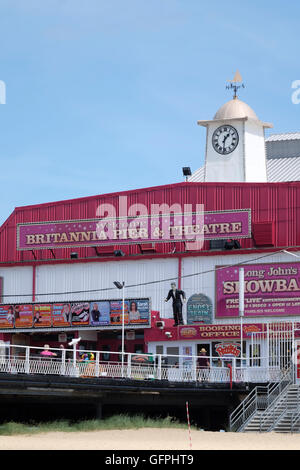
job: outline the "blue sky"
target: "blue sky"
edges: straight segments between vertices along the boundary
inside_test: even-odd
[[[300,79],[299,60],[299,3],[275,0],[249,1],[151,0],[0,0],[0,79],[6,83],[6,105],[0,105],[0,150],[1,174],[0,224],[19,206],[183,181],[181,167],[190,166],[193,171],[202,166],[205,146],[205,130],[196,124],[198,119],[211,119],[219,107],[232,97],[225,89],[226,82],[239,69],[247,86],[239,96],[251,106],[262,120],[274,123],[273,133],[300,131],[300,106],[291,103],[292,81]]]

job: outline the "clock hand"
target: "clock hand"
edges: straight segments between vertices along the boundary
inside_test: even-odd
[[[225,149],[225,143],[227,139],[230,135],[229,132],[225,137],[224,135],[223,144],[223,153]]]
[[[226,135],[225,135],[222,143],[224,144],[227,139],[230,135],[229,133]]]

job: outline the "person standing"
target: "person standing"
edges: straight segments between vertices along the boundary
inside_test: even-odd
[[[198,360],[197,359],[198,376],[198,380],[203,381],[208,381],[209,377],[209,373],[210,363],[208,355],[207,357],[207,352],[204,347],[203,349],[202,347]]]
[[[171,288],[165,301],[166,303],[171,297],[173,301],[173,310],[174,324],[173,326],[183,325],[182,309],[183,301],[186,301],[186,297],[185,292],[176,288],[176,283],[171,283]]]
[[[209,359],[207,355],[207,352],[205,348],[202,348],[200,352],[200,354],[197,362],[199,369],[207,369],[210,367],[210,363]]]

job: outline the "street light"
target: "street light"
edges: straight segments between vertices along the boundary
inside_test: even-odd
[[[300,256],[292,252],[290,252],[286,250],[282,250],[283,253],[293,256],[297,258],[300,258]]]
[[[183,176],[187,177],[186,178],[186,181],[188,181],[188,177],[192,175],[190,167],[184,167],[182,168]]]
[[[124,320],[125,312],[125,282],[123,281],[122,283],[118,281],[114,281],[113,283],[117,288],[121,290],[122,288],[122,346],[121,350],[122,354],[122,377],[124,377],[124,332],[125,318]]]

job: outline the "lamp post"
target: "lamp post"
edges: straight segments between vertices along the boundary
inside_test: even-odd
[[[123,281],[122,283],[118,281],[113,281],[114,285],[119,289],[122,289],[122,344],[121,348],[122,356],[121,363],[122,361],[122,379],[124,376],[124,338],[125,314],[125,282]]]
[[[239,306],[240,326],[240,331],[241,351],[241,366],[242,368],[243,350],[243,326],[244,306],[244,268],[240,268],[239,271]]]
[[[70,345],[68,346],[73,346],[73,361],[74,375],[77,376],[76,361],[76,350],[77,344],[81,341],[81,337],[77,338],[72,339],[72,341],[68,343]]]

